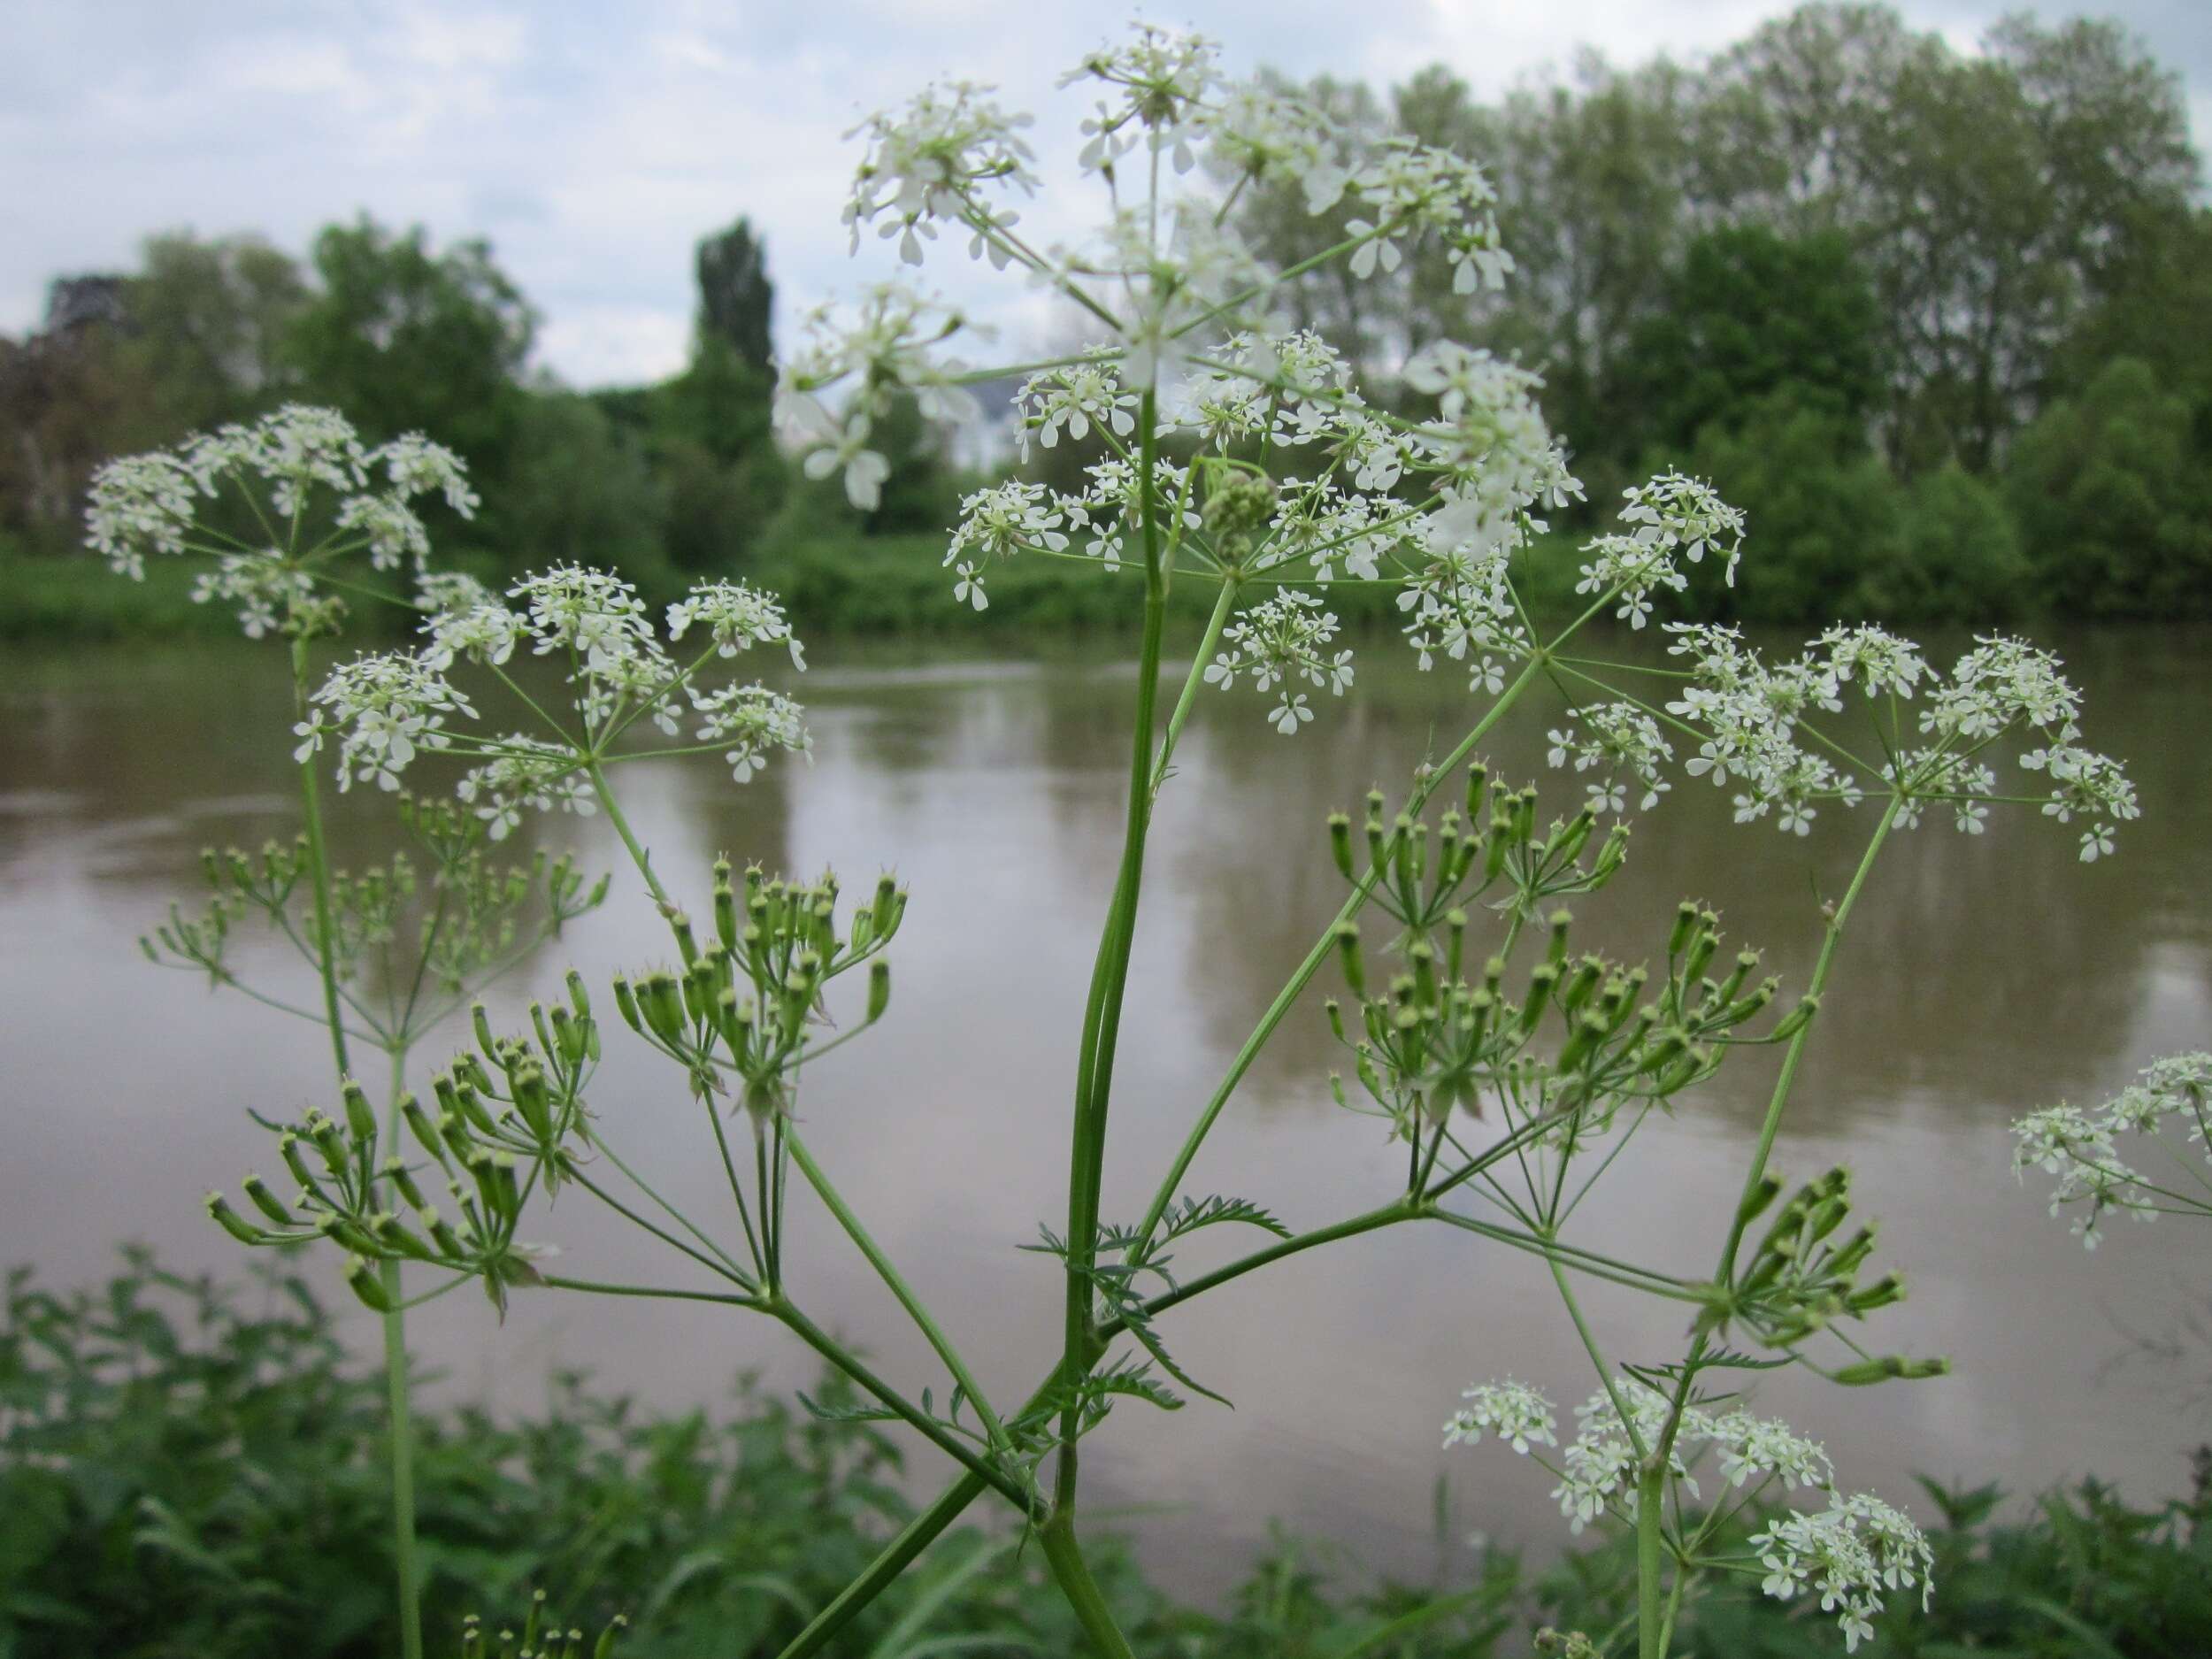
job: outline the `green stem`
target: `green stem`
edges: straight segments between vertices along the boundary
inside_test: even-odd
[[[1151,787],[1155,796],[1166,778],[1169,764],[1194,703],[1205,666],[1218,641],[1236,598],[1240,581],[1233,575],[1224,581],[1205,631],[1193,657],[1192,664],[1170,718],[1152,776]]]
[[[779,1294],[759,1302],[761,1310],[778,1319],[807,1344],[938,1447],[1025,1514],[1033,1512],[1031,1495],[1017,1482],[937,1419],[922,1410]]]
[[[1664,1602],[1657,1589],[1664,1567],[1663,1511],[1665,1463],[1662,1455],[1647,1459],[1638,1478],[1637,1557],[1639,1585],[1639,1659],[1664,1659],[1668,1641]]]
[[[1098,1652],[1108,1659],[1134,1659],[1133,1650],[1118,1628],[1083,1557],[1074,1534],[1071,1511],[1061,1510],[1040,1532],[1043,1552],[1054,1578]]]
[[[396,1572],[403,1659],[421,1659],[423,1649],[414,1511],[411,1405],[403,1315],[397,1308],[404,1301],[398,1263],[387,1258],[379,1267],[383,1293],[393,1310],[381,1317],[388,1402]],[[303,822],[311,874],[316,928],[315,950],[334,1060],[342,1080],[351,1075],[333,941],[330,868],[312,756],[299,764]],[[305,639],[295,637],[290,649],[296,708],[303,724],[311,718],[308,652]],[[393,1049],[390,1089],[395,1136],[403,1050]]]
[[[779,1655],[776,1659],[809,1659],[833,1639],[854,1617],[893,1582],[986,1490],[986,1483],[974,1473],[964,1473],[933,1504],[915,1517],[856,1578],[820,1610]]]
[[[1079,1078],[1071,1150],[1062,1376],[1071,1384],[1094,1363],[1091,1314],[1101,1175],[1119,1019],[1133,937],[1150,815],[1155,728],[1166,602],[1153,484],[1156,464],[1156,394],[1147,390],[1141,402],[1140,478],[1143,512],[1146,592],[1123,856],[1113,900],[1105,926],[1100,986],[1095,987],[1095,1049]],[[1058,1503],[1072,1504],[1078,1479],[1077,1439],[1081,1407],[1072,1397],[1064,1414],[1056,1491]]]
[[[657,903],[666,911],[675,907],[652,868],[648,852],[637,840],[605,778],[598,759],[588,760],[584,769],[597,798]]]
[[[804,1176],[933,1347],[973,1405],[994,1446],[1004,1448],[1007,1443],[1002,1425],[952,1342],[807,1151],[795,1129],[787,1131],[786,1146]]]

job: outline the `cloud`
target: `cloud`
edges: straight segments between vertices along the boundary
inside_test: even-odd
[[[0,214],[12,229],[0,249],[0,329],[33,326],[50,276],[127,265],[148,232],[258,230],[301,250],[321,225],[365,211],[392,224],[424,223],[440,239],[481,234],[544,317],[541,362],[574,384],[655,376],[680,361],[689,324],[694,243],[743,212],[765,234],[784,318],[895,269],[888,250],[871,243],[849,259],[838,215],[856,151],[842,136],[858,117],[942,73],[1002,83],[1007,99],[1041,111],[1040,145],[1049,163],[1071,157],[1079,98],[1050,94],[1055,77],[1117,24],[1114,12],[1015,0],[639,0],[620,9],[563,0],[526,6],[433,0],[388,7],[235,0],[28,0],[0,68]],[[1222,38],[1233,65],[1388,81],[1439,58],[1489,94],[1598,42],[1617,62],[1714,49],[1786,7],[1764,0],[1187,0],[1154,12]],[[1042,332],[1048,308],[1018,283],[968,265],[947,242],[923,276],[1019,347]],[[2212,112],[2212,49],[2194,0],[2131,0],[2130,20],[2187,74],[2199,127]],[[1963,0],[1921,0],[1913,19],[1970,40],[2002,9]],[[1045,239],[1078,227],[1069,203],[1030,208],[1026,226]]]

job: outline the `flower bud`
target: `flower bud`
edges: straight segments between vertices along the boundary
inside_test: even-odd
[[[368,1261],[357,1254],[348,1257],[343,1271],[348,1286],[365,1305],[381,1315],[393,1312],[393,1306],[378,1275],[373,1271]]]
[[[1686,985],[1695,985],[1710,962],[1718,944],[1717,934],[1709,930],[1699,932],[1694,939],[1686,956],[1683,967],[1683,978]]]
[[[1340,871],[1348,880],[1356,880],[1349,817],[1342,813],[1333,813],[1329,816],[1327,825],[1333,856]]]
[[[1759,1179],[1745,1194],[1740,1204],[1736,1217],[1738,1230],[1747,1228],[1770,1206],[1781,1189],[1782,1182],[1776,1174],[1769,1172],[1761,1176]]]
[[[552,1139],[551,1105],[549,1087],[543,1070],[534,1062],[518,1068],[511,1079],[515,1107],[541,1144]]]
[[[675,978],[665,971],[655,971],[638,982],[635,989],[640,1010],[653,1035],[670,1047],[680,1047],[683,1032],[683,1010]]]
[[[1448,981],[1457,983],[1463,975],[1464,937],[1469,919],[1464,910],[1455,908],[1447,913],[1445,919],[1447,930],[1447,949],[1446,977]]]
[[[679,950],[680,960],[687,970],[698,961],[698,951],[690,919],[686,912],[677,909],[667,918]]]
[[[1434,1008],[1438,1002],[1438,983],[1436,976],[1433,948],[1425,941],[1417,941],[1406,953],[1413,971],[1415,994],[1423,1008]]]
[[[204,1202],[211,1217],[236,1240],[249,1246],[257,1246],[270,1241],[267,1234],[242,1217],[231,1208],[219,1192],[210,1192]]]
[[[872,1023],[880,1018],[887,1008],[890,994],[890,968],[887,960],[879,956],[871,961],[866,1018]]]
[[[739,930],[735,896],[730,883],[726,860],[718,860],[712,897],[713,916],[717,936],[725,952],[734,951]]]
[[[380,1176],[392,1185],[409,1207],[419,1210],[426,1203],[419,1188],[402,1159],[396,1155],[385,1160],[380,1170]]]
[[[618,1011],[625,1022],[634,1032],[643,1035],[643,1027],[641,1015],[631,984],[625,975],[617,974],[611,983]]]
[[[488,1021],[488,1010],[480,999],[471,1003],[471,1015],[474,1036],[479,1048],[485,1056],[496,1055],[497,1046]]]
[[[1800,1001],[1798,1004],[1775,1025],[1770,1034],[1770,1040],[1783,1041],[1793,1039],[1809,1025],[1818,1010],[1819,997],[1809,995]]]
[[[1671,961],[1680,956],[1696,933],[1699,911],[1699,907],[1693,902],[1686,900],[1678,907],[1670,935],[1667,950]]]
[[[1533,1032],[1543,1013],[1558,979],[1558,970],[1548,962],[1537,965],[1531,972],[1528,996],[1521,1012],[1518,1026],[1520,1033],[1525,1036]]]
[[[1586,805],[1571,818],[1555,827],[1544,849],[1547,861],[1556,860],[1563,864],[1570,864],[1578,856],[1594,829],[1596,819],[1594,810]]]
[[[1558,1069],[1562,1073],[1573,1072],[1595,1056],[1607,1033],[1604,1022],[1594,1016],[1586,1016],[1577,1021],[1567,1042],[1562,1048],[1558,1061]]]
[[[1340,1044],[1347,1041],[1340,1004],[1337,999],[1332,997],[1325,1000],[1324,1010],[1333,1036]]]
[[[298,1225],[297,1219],[270,1190],[258,1173],[249,1172],[242,1180],[241,1186],[250,1200],[261,1213],[273,1222],[280,1226]]]
[[[1548,962],[1556,970],[1565,962],[1569,933],[1572,921],[1571,913],[1563,908],[1554,913],[1550,919],[1550,937],[1548,956]]]
[[[1513,819],[1509,812],[1502,811],[1491,817],[1486,847],[1485,872],[1486,884],[1497,879],[1503,868],[1513,843]]]
[[[1484,799],[1488,776],[1486,764],[1479,760],[1470,763],[1465,776],[1465,788],[1466,818],[1471,833],[1485,819]]]
[[[1360,948],[1359,930],[1356,923],[1348,919],[1336,925],[1333,933],[1337,942],[1340,965],[1347,983],[1356,997],[1365,1000],[1366,991]]]
[[[465,1260],[468,1253],[466,1247],[459,1236],[434,1209],[426,1207],[419,1212],[419,1220],[441,1254],[449,1261]]]
[[[341,1083],[341,1095],[349,1131],[357,1143],[373,1143],[376,1135],[376,1119],[365,1092],[354,1079],[347,1078]]]
[[[1861,1315],[1901,1301],[1905,1294],[1904,1281],[1901,1275],[1891,1273],[1862,1290],[1854,1293],[1846,1298],[1847,1306],[1852,1313]]]

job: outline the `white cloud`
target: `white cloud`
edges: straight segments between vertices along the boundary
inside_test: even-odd
[[[31,326],[52,274],[127,265],[147,232],[188,225],[207,234],[254,228],[301,250],[321,225],[366,211],[392,225],[423,222],[441,239],[482,234],[544,317],[541,361],[580,385],[655,376],[679,362],[690,324],[693,243],[744,212],[765,233],[784,318],[893,270],[888,250],[871,244],[849,260],[837,217],[855,152],[841,136],[860,115],[944,73],[1001,83],[1007,101],[1038,108],[1047,161],[1068,157],[1079,98],[1050,91],[1058,72],[1118,26],[1119,8],[1037,5],[1033,0],[641,0],[618,9],[562,0],[526,7],[425,0],[392,8],[310,8],[273,0],[27,0],[0,74],[0,329]],[[1598,42],[1616,62],[1711,50],[1786,7],[1771,0],[1185,0],[1151,12],[1222,38],[1233,65],[1389,80],[1440,58],[1487,94]],[[1048,327],[1048,308],[1019,284],[970,266],[949,240],[922,274],[1020,348]],[[2129,0],[2154,43],[2189,73],[2200,132],[2212,106],[2212,58],[2183,0]],[[1970,38],[2001,9],[1976,0],[1917,0],[1915,19]],[[1028,227],[1042,238],[1071,231],[1087,205],[1046,202],[1029,209]]]

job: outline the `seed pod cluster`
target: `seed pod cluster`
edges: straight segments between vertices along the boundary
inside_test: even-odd
[[[538,1187],[553,1193],[576,1168],[567,1144],[583,1113],[583,1090],[600,1056],[601,1034],[580,976],[570,973],[566,1002],[534,1003],[529,1012],[537,1041],[494,1037],[481,1003],[472,1010],[479,1051],[465,1051],[430,1080],[434,1106],[403,1094],[393,1113],[406,1133],[388,1151],[375,1109],[350,1079],[342,1087],[339,1116],[312,1109],[278,1137],[279,1156],[298,1188],[288,1205],[256,1173],[241,1184],[261,1221],[241,1217],[219,1193],[207,1200],[211,1217],[244,1244],[290,1245],[326,1237],[349,1252],[347,1281],[362,1301],[381,1311],[388,1307],[382,1283],[370,1264],[384,1260],[417,1261],[481,1276],[493,1302],[503,1310],[506,1289],[537,1277],[515,1241],[526,1195]],[[450,1219],[428,1190],[435,1187],[451,1207]]]
[[[1844,1232],[1852,1213],[1850,1172],[1839,1165],[1801,1187],[1785,1202],[1707,1323],[1739,1319],[1764,1346],[1792,1348],[1842,1319],[1862,1320],[1873,1311],[1904,1299],[1904,1280],[1893,1272],[1863,1282],[1861,1276],[1875,1245],[1876,1229],[1870,1222]],[[1846,1367],[1835,1379],[1852,1385],[1934,1376],[1947,1371],[1947,1362],[1890,1356]],[[1781,1180],[1769,1173],[1747,1194],[1739,1211],[1739,1224],[1748,1229],[1781,1194]]]
[[[787,1111],[796,1073],[828,1019],[824,994],[830,980],[864,964],[870,976],[862,1027],[883,1017],[889,1000],[889,964],[880,955],[902,922],[908,895],[886,874],[870,898],[839,920],[840,889],[833,873],[804,885],[768,877],[756,865],[733,880],[731,864],[724,858],[714,865],[710,931],[703,931],[681,910],[668,916],[681,965],[615,980],[617,1007],[630,1027],[687,1070],[695,1093],[705,1097],[725,1093],[733,1078],[738,1099],[760,1124]]]

